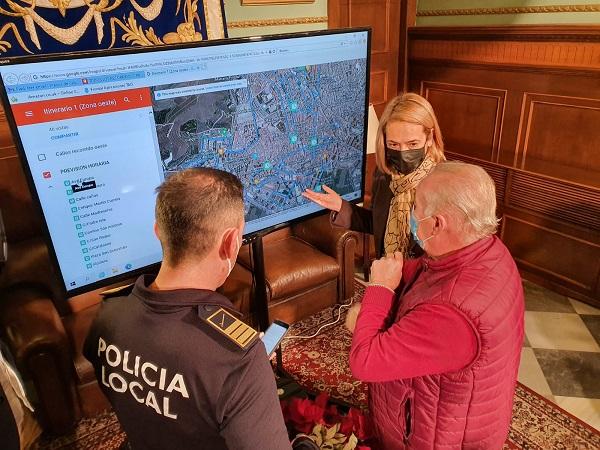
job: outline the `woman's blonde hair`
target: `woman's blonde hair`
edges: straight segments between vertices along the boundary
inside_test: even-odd
[[[436,116],[430,103],[423,97],[415,93],[402,93],[390,101],[387,105],[380,119],[376,142],[376,161],[378,169],[384,173],[391,174],[392,172],[387,164],[385,152],[385,136],[387,125],[391,122],[405,122],[422,125],[426,134],[433,133],[432,145],[426,148],[425,155],[433,159],[436,163],[445,160],[443,139]]]

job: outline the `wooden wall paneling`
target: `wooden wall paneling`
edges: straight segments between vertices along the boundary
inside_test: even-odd
[[[376,112],[380,115],[389,99],[396,95],[398,83],[399,47],[400,0],[329,0],[328,5],[328,22],[329,28],[367,26],[372,28],[371,54],[371,77],[370,102],[374,104]]]
[[[561,221],[582,227],[586,230],[592,230],[600,233],[600,190],[572,184],[567,184],[561,181],[542,177],[526,172],[514,171],[511,182],[511,188],[506,199],[506,206],[514,207],[541,214],[550,218],[554,221]]]
[[[400,4],[399,45],[398,78],[398,92],[404,92],[408,90],[408,28],[415,25],[416,21],[417,0],[401,0]]]
[[[411,58],[445,60],[455,62],[466,62],[482,64],[499,64],[511,66],[548,67],[600,69],[600,26],[596,25],[577,26],[565,25],[550,26],[546,25],[529,25],[523,26],[453,27],[415,27],[409,31],[409,51]]]
[[[0,158],[10,157],[16,154],[12,138],[7,120],[2,106],[0,104]]]
[[[517,167],[517,154],[519,130],[522,122],[523,99],[526,93],[539,93],[542,89],[546,91],[545,95],[578,98],[589,97],[600,90],[600,71],[572,71],[568,70],[562,71],[544,68],[534,70],[529,68],[489,66],[473,64],[453,63],[446,61],[423,61],[410,59],[409,86],[411,91],[420,92],[422,82],[432,82],[454,84],[464,84],[477,87],[507,90],[497,161],[502,164]],[[597,159],[589,160],[588,167],[580,170],[588,171],[587,175],[580,174],[576,177],[566,178],[573,180],[598,178],[597,172],[600,168],[594,168],[593,164]],[[565,154],[574,149],[568,146]],[[551,131],[550,127],[544,126],[545,131]],[[442,127],[442,132],[447,135],[447,131]],[[449,150],[457,150],[449,146]]]
[[[528,42],[512,42],[508,43],[461,41],[454,41],[440,42],[436,40],[421,40],[413,43],[410,48],[410,52],[427,55],[432,58],[481,63],[510,64],[532,64],[551,67],[559,66],[572,68],[589,67],[600,68],[600,45],[593,43],[583,43],[570,42],[566,43]]]
[[[496,162],[498,158],[498,152],[501,136],[506,94],[506,90],[494,89],[481,87],[429,81],[422,81],[420,89],[422,95],[429,100],[435,110],[446,146],[451,149],[460,149],[461,153],[478,158]]]
[[[518,212],[520,218],[527,213],[527,221],[535,221],[538,225],[552,228],[558,232],[600,244],[600,189],[567,182],[543,175],[533,174],[529,172],[469,157],[464,155],[451,152],[446,152],[447,160],[456,160],[480,166],[485,169],[494,181],[496,186],[496,194],[499,213],[506,211],[515,216]]]
[[[586,300],[595,299],[596,305],[600,305],[599,290],[600,262],[600,245],[585,239],[576,238],[571,235],[557,231],[505,213],[503,218],[504,224],[501,237],[508,247],[519,266],[549,281],[555,289],[559,286],[563,287],[563,292],[569,295],[581,298],[581,294],[586,295],[582,299]]]
[[[370,75],[370,86],[369,101],[375,105],[381,105],[386,103],[388,82],[387,80],[388,72],[386,71],[372,71]]]
[[[600,190],[575,184],[477,159],[461,154],[447,152],[447,160],[457,160],[478,165],[484,168],[495,182],[498,207],[498,215],[501,219],[499,234],[515,258],[526,277],[546,286],[570,296],[600,305]]]
[[[578,183],[600,187],[600,159],[597,155],[600,147],[600,134],[598,128],[600,121],[600,98],[586,98],[551,95],[540,93],[524,93],[523,104],[516,153],[516,165],[522,169],[564,179]],[[549,127],[553,132],[548,132]]]

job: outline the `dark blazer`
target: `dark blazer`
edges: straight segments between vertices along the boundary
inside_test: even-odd
[[[342,207],[339,213],[333,212],[330,217],[332,225],[343,227],[355,231],[372,234],[374,235],[376,256],[379,258],[384,255],[384,240],[389,212],[390,203],[393,197],[393,193],[390,189],[391,176],[376,169],[373,177],[371,209],[362,207],[343,201]],[[411,235],[409,247],[408,257],[414,258],[423,255],[422,249],[416,244]]]

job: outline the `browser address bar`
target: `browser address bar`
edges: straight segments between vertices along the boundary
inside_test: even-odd
[[[198,85],[155,91],[154,96],[155,100],[161,100],[179,97],[183,96],[196,95],[227,90],[245,88],[249,85],[247,79],[243,79],[241,80],[235,80]]]

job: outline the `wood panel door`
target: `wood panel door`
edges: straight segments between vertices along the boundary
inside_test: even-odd
[[[600,151],[600,25],[520,26],[495,27],[413,27],[408,34],[410,88],[428,98],[435,110],[444,138],[447,157],[477,164],[485,168],[496,182],[499,212],[503,216],[499,233],[514,257],[525,278],[568,296],[600,306]]]
[[[370,85],[369,100],[375,107],[376,112],[380,116],[388,101],[397,94],[399,60],[401,0],[328,0],[328,28],[359,27],[372,27]]]

